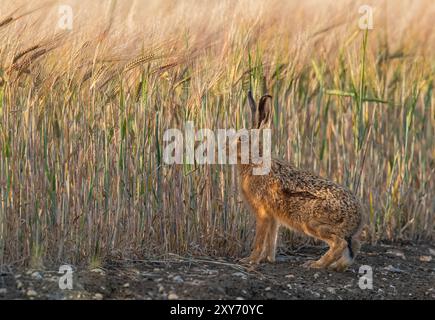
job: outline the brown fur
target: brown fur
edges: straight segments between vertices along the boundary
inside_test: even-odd
[[[318,261],[310,261],[304,265],[313,268],[325,268],[330,267],[339,271],[345,270],[352,262],[360,247],[359,238],[363,224],[363,218],[362,207],[358,199],[347,189],[335,183],[304,170],[299,169],[283,161],[276,159],[272,159],[271,169],[268,175],[253,175],[252,171],[255,164],[238,164],[239,181],[244,201],[256,218],[256,230],[253,250],[250,256],[244,259],[245,262],[258,263],[265,259],[274,263],[278,229],[280,225],[296,230],[323,241],[329,245],[329,250]],[[249,91],[248,96],[252,114],[252,128],[263,128],[270,123],[271,109],[267,101],[270,96],[262,96],[258,109]]]

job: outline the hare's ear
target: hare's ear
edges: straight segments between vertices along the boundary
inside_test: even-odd
[[[272,114],[271,102],[272,96],[270,95],[265,95],[261,97],[259,104],[258,113],[259,111],[258,124],[258,129],[261,129],[269,127],[271,120],[271,112]]]
[[[248,100],[251,111],[251,122],[252,122],[251,126],[252,128],[256,128],[258,123],[257,120],[257,106],[255,101],[252,95],[252,91],[248,91]]]

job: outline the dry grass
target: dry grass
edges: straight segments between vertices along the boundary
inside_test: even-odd
[[[97,264],[110,253],[124,257],[158,253],[240,255],[248,248],[253,222],[238,197],[234,168],[230,166],[168,166],[162,163],[163,131],[167,128],[183,128],[184,121],[193,120],[197,128],[243,127],[246,121],[245,91],[251,87],[258,94],[268,91],[274,96],[274,154],[349,186],[363,199],[370,217],[367,239],[374,241],[381,239],[433,239],[435,218],[434,77],[435,60],[433,22],[435,7],[433,1],[372,1],[375,9],[374,29],[367,34],[358,29],[358,1],[268,1],[266,6],[262,0],[218,1],[132,1],[128,3],[111,1],[86,2],[69,1],[75,10],[74,28],[70,32],[57,29],[57,7],[55,2],[2,0],[0,19],[0,263],[22,262],[36,265],[61,261]],[[282,240],[294,240],[295,236],[287,232]]]

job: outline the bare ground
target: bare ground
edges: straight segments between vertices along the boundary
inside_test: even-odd
[[[303,247],[291,252],[280,253],[275,264],[265,263],[253,268],[226,258],[168,256],[165,260],[153,259],[134,261],[109,261],[103,267],[91,270],[85,269],[73,270],[73,290],[59,290],[59,275],[57,267],[50,270],[23,270],[3,267],[0,276],[0,299],[424,299],[435,300],[435,247],[429,244],[415,245],[409,243],[395,246],[384,244],[373,246],[365,245],[353,266],[344,273],[322,270],[307,270],[300,265],[308,259],[316,259],[324,252],[326,248],[312,247]],[[360,268],[363,265],[371,266],[373,273],[373,288],[361,289],[359,283],[368,284],[361,279]]]

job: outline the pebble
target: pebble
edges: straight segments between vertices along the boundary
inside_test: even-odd
[[[423,262],[430,262],[432,260],[432,256],[420,256],[419,260]]]
[[[31,275],[31,277],[35,279],[40,280],[43,278],[41,274],[42,273],[37,272],[33,272]]]
[[[275,298],[275,295],[274,294],[270,292],[266,292],[266,295],[265,295],[267,299],[271,299]]]
[[[168,300],[178,300],[179,298],[177,294],[173,293],[169,293],[168,298]]]
[[[28,297],[33,297],[37,296],[37,292],[32,289],[29,289],[26,294]]]
[[[232,274],[232,276],[239,277],[243,279],[243,280],[247,279],[247,277],[244,273],[238,272],[236,272]]]
[[[400,250],[392,249],[393,250],[389,250],[385,253],[399,257],[405,260],[406,260],[405,254],[401,251]]]
[[[7,293],[7,289],[5,288],[0,288],[0,295],[6,295]]]
[[[163,293],[164,292],[164,288],[163,285],[159,284],[158,287],[158,291],[159,293]]]
[[[197,286],[201,285],[203,282],[203,281],[196,279],[194,279],[191,283],[192,285]]]
[[[18,290],[22,289],[23,285],[23,283],[19,280],[17,280],[16,283],[16,287]]]
[[[174,282],[179,283],[183,283],[184,281],[182,277],[178,275],[174,277],[173,280]]]
[[[404,272],[404,271],[398,268],[391,266],[393,265],[389,265],[383,269],[385,269],[385,270],[396,273],[400,273]]]
[[[334,294],[336,294],[335,288],[330,287],[326,287],[328,288],[326,289],[329,293]]]
[[[95,299],[98,300],[102,300],[103,299],[103,295],[100,293],[96,293],[94,296]]]
[[[105,275],[105,274],[104,270],[103,270],[99,268],[95,268],[91,270],[91,272],[100,274],[101,275]]]
[[[130,286],[130,284],[128,283],[126,283],[122,286],[125,288],[131,287]]]
[[[214,275],[218,274],[218,271],[216,270],[208,270],[207,269],[206,274],[210,275]]]

